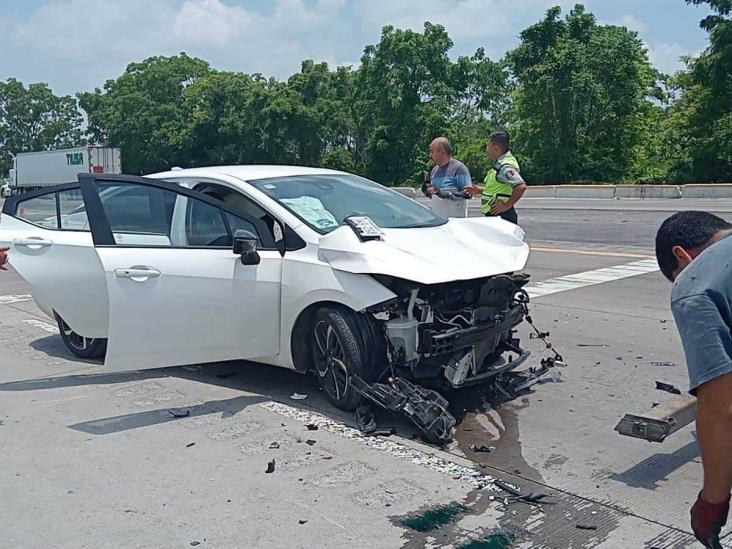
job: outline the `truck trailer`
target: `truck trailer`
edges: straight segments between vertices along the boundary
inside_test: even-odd
[[[8,186],[3,189],[5,197],[21,194],[25,192],[76,180],[79,173],[107,174],[121,174],[121,160],[120,149],[116,148],[92,146],[25,153],[18,153],[13,160],[13,167],[10,171]]]

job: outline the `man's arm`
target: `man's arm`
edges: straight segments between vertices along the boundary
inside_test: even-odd
[[[448,193],[446,197],[455,200],[471,199],[472,195],[470,191],[472,184],[472,178],[468,169],[467,166],[462,165],[455,175],[453,179],[456,190]]]
[[[9,248],[5,247],[0,247],[0,270],[2,270],[7,271],[7,267],[5,267],[5,263],[6,264],[8,260],[7,255],[8,250],[9,252]]]
[[[491,212],[495,215],[501,214],[515,206],[515,205],[521,198],[524,194],[527,188],[527,186],[524,182],[513,187],[513,190],[511,196],[508,201],[504,202],[497,202],[492,206]]]
[[[499,215],[513,208],[525,193],[527,186],[525,182],[517,169],[511,166],[503,165],[497,173],[496,178],[498,182],[510,184],[513,188],[512,194],[508,201],[504,202],[496,202],[492,207],[490,212],[494,215]]]
[[[732,373],[728,373],[702,384],[697,390],[698,403],[697,412],[697,434],[704,470],[704,485],[701,495],[702,499],[709,503],[722,503],[728,500],[732,486]]]
[[[683,344],[687,362],[691,388],[697,391],[697,437],[701,452],[704,475],[704,486],[692,510],[692,527],[697,538],[708,547],[719,547],[719,533],[727,520],[730,492],[732,488],[732,335],[715,301],[707,294],[686,297],[674,302],[672,308]]]

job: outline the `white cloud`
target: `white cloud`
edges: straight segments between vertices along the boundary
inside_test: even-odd
[[[645,32],[648,28],[645,23],[637,19],[632,15],[626,15],[621,18],[619,25],[627,27],[630,30],[635,31],[641,33]]]
[[[77,62],[93,57],[101,63],[122,58],[131,61],[155,48],[168,49],[170,31],[160,32],[169,27],[169,22],[174,18],[175,12],[170,2],[159,2],[152,5],[144,0],[128,0],[124,2],[114,2],[102,0],[56,0],[43,5],[26,22],[15,22],[11,28],[11,36],[16,42],[36,50],[41,50],[44,56],[67,59],[72,71],[81,71],[84,65]]]
[[[645,32],[648,30],[648,26],[643,22],[639,20],[633,15],[625,15],[618,20],[612,20],[608,21],[600,19],[597,22],[602,25],[613,25],[627,28],[632,31],[638,32],[640,34]]]
[[[699,52],[690,52],[678,43],[661,43],[653,46],[648,46],[649,57],[653,65],[660,71],[667,74],[672,74],[683,68],[684,64],[681,60],[681,56],[692,55]]]
[[[230,0],[156,0],[52,0],[39,8],[25,21],[5,21],[14,31],[10,36],[16,44],[48,62],[68,64],[68,81],[62,84],[62,91],[75,91],[101,85],[106,79],[118,76],[128,63],[156,55],[172,55],[184,51],[191,55],[202,57],[218,68],[285,77],[298,70],[303,58],[330,58],[339,62],[337,42],[329,33],[337,25],[330,25],[340,17],[347,0],[275,0],[274,10],[267,13],[251,10]]]
[[[377,2],[370,0],[356,0],[355,8],[364,29],[371,32],[378,31],[385,25],[391,25],[397,28],[409,28],[417,31],[422,30],[425,21],[441,24],[445,27],[453,40],[487,37],[515,37],[522,28],[516,21],[528,13],[534,14],[537,21],[542,14],[539,10],[558,5],[566,7],[574,4],[577,0],[422,0],[418,2],[411,0],[392,0]]]
[[[184,43],[195,44],[225,45],[246,27],[246,25],[251,23],[252,17],[246,10],[239,6],[228,6],[217,0],[186,0],[176,17],[173,27],[174,36]]]

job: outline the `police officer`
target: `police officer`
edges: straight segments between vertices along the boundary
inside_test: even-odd
[[[518,217],[515,206],[526,191],[527,186],[520,174],[520,168],[517,160],[510,151],[510,137],[507,131],[499,130],[490,134],[488,143],[486,147],[486,153],[493,162],[493,166],[488,172],[485,178],[483,187],[473,186],[468,190],[472,196],[481,195],[481,214],[488,216],[498,216],[517,225]]]

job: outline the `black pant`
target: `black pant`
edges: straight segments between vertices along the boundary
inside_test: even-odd
[[[518,223],[518,216],[517,212],[514,207],[513,207],[498,216],[503,219],[517,225]],[[488,216],[494,216],[490,213],[485,215]]]

